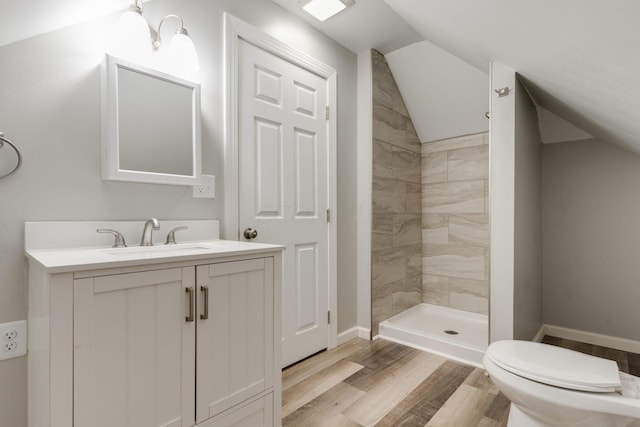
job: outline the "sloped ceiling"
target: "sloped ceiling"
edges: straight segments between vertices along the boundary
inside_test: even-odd
[[[298,0],[272,0],[277,4],[298,16],[348,49],[355,53],[359,53],[374,48],[384,54],[418,41],[423,38],[382,0],[356,0],[354,4],[333,17],[323,22],[319,21],[304,11]]]
[[[0,0],[0,47],[17,41],[75,24],[118,11],[125,11],[133,0],[4,0]]]
[[[491,60],[501,62],[518,72],[538,104],[601,140],[640,154],[640,24],[640,2],[633,0],[533,0],[384,0],[390,6],[426,39],[482,70],[488,71]]]
[[[489,75],[427,41],[421,41],[384,55],[387,61],[398,86],[421,142],[425,143],[464,135],[487,132],[489,128],[489,121],[485,115],[489,108]]]

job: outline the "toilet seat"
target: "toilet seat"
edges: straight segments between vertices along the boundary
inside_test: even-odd
[[[616,362],[550,345],[535,342],[521,341],[499,341],[491,344],[487,350],[486,355],[492,362],[501,368],[516,375],[545,384],[572,390],[592,392],[614,392],[621,389],[620,378]]]

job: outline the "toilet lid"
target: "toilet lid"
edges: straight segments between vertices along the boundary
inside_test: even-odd
[[[535,342],[506,340],[492,343],[486,353],[490,360],[501,368],[528,379],[546,384],[573,390],[596,392],[613,392],[622,388],[616,362],[596,357],[554,346]]]

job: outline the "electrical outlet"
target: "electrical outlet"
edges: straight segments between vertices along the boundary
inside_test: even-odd
[[[13,341],[9,342],[4,343],[3,347],[3,351],[6,352],[12,352],[16,350],[18,346],[17,342]]]
[[[21,321],[18,321],[0,324],[0,361],[25,355],[27,351],[27,323],[25,319]]]
[[[201,177],[201,184],[192,187],[193,189],[193,198],[215,198],[215,176],[202,174]]]
[[[2,337],[4,340],[5,341],[15,341],[18,335],[17,331],[14,329],[10,329],[12,330],[7,330],[3,333]]]

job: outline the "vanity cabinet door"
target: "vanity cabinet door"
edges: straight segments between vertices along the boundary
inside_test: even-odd
[[[74,280],[74,427],[187,427],[195,424],[195,322],[187,319],[195,304],[186,290],[195,286],[195,267],[186,267],[106,276]]]
[[[209,424],[204,424],[208,427],[274,427],[273,412],[273,397],[271,393],[244,406],[235,409],[217,417]]]
[[[273,298],[274,292],[273,257],[206,265],[197,267],[198,315],[197,321],[197,392],[196,417],[198,424],[272,387],[274,382],[274,339]]]

